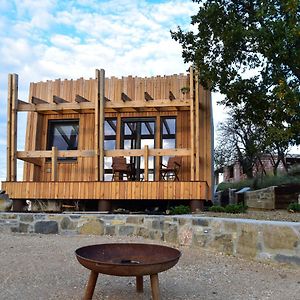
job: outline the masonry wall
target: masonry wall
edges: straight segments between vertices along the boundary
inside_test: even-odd
[[[191,215],[179,216],[122,215],[80,214],[43,214],[21,213],[0,213],[0,232],[5,233],[50,234],[82,234],[124,236],[140,236],[146,239],[161,241],[177,246],[185,246],[200,249],[206,249],[232,255],[259,260],[288,263],[300,266],[300,222],[261,221],[242,219],[228,219],[192,216]]]

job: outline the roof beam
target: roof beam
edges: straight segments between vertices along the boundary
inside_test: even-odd
[[[123,92],[121,94],[121,98],[123,102],[130,101],[132,101],[132,99],[127,95]]]
[[[86,102],[91,102],[89,100],[77,94],[76,94],[75,98],[75,102],[79,103]]]
[[[69,103],[69,102],[62,98],[58,96],[54,95],[53,96],[53,102],[57,104],[65,103]]]
[[[173,91],[169,91],[169,99],[172,101],[176,99],[176,98],[172,92]]]
[[[34,96],[32,96],[31,101],[33,104],[48,104],[50,103],[46,101],[41,99]]]
[[[151,98],[151,96],[148,92],[144,92],[144,97],[146,101],[149,101],[154,100],[152,96]]]

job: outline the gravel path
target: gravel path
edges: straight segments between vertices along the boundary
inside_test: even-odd
[[[85,245],[112,242],[152,242],[137,238],[117,238],[97,236],[79,236],[0,234],[0,299],[20,299],[24,300],[45,299],[81,299],[88,276],[88,270],[82,267],[77,261],[74,254],[75,249]],[[300,299],[300,268],[272,264],[268,264],[226,256],[202,250],[194,250],[186,248],[181,248],[182,256],[178,264],[170,270],[159,274],[161,298],[173,300],[178,299],[203,299],[207,300],[214,299],[258,299],[287,300]],[[149,278],[145,278],[144,289],[144,294],[135,294],[135,277],[115,277],[100,274],[97,283],[93,299],[125,300],[129,299],[134,300],[151,299]]]

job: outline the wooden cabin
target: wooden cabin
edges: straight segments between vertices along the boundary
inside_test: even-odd
[[[184,201],[191,206],[193,210],[203,208],[203,202],[212,198],[212,147],[213,139],[211,94],[200,85],[195,70],[191,67],[188,74],[140,78],[140,77],[105,78],[104,70],[96,70],[95,79],[59,80],[31,83],[28,102],[18,99],[18,75],[10,74],[8,78],[7,179],[2,186],[14,203],[14,210],[21,210],[25,200],[44,202],[51,201],[58,204],[78,201],[85,203],[97,201],[99,210],[109,210],[115,201],[170,201],[174,204]],[[28,112],[25,145],[25,151],[17,151],[17,112]],[[123,158],[125,164],[132,167],[130,175],[112,168],[114,158]],[[168,176],[162,176],[165,169],[162,164],[167,165],[172,157],[177,159],[177,171],[171,169]],[[24,161],[23,181],[17,181],[17,159]]]

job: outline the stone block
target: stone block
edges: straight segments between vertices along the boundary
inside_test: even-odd
[[[23,222],[30,223],[34,221],[33,215],[31,214],[21,214],[20,217],[20,221]]]
[[[224,225],[224,231],[227,232],[237,232],[237,223],[230,221],[225,220],[223,223]]]
[[[126,223],[131,224],[143,224],[144,220],[144,218],[143,217],[133,216],[129,216],[128,218],[127,216]]]
[[[159,230],[163,229],[164,227],[164,221],[162,221],[158,219],[159,220],[153,220],[152,223],[152,229]]]
[[[8,219],[17,219],[17,214],[5,213],[1,213],[0,216],[0,218],[5,220]]]
[[[190,246],[192,244],[193,236],[193,229],[191,225],[185,224],[187,225],[181,226],[180,226],[178,234],[178,238],[180,245]]]
[[[115,219],[117,220],[112,220],[111,223],[111,225],[123,225],[127,222],[126,221],[125,219],[119,220],[121,219]]]
[[[124,236],[132,236],[134,233],[135,227],[133,226],[126,225],[124,226],[120,226],[119,229],[119,235]]]
[[[252,258],[256,257],[257,253],[258,235],[257,225],[244,223],[239,225],[239,233],[237,241],[236,252],[241,255],[246,257],[250,257]]]
[[[221,252],[227,254],[233,254],[233,236],[230,234],[222,234],[214,237],[212,241],[208,243],[208,246],[219,252]]]
[[[30,224],[29,226],[29,224],[20,222],[19,227],[19,232],[22,233],[28,233],[29,231]]]
[[[264,225],[263,228],[263,239],[265,247],[271,249],[283,249],[292,250],[296,248],[297,248],[298,243],[300,240],[300,234],[295,231],[292,227],[286,226],[282,226]]]
[[[161,241],[164,240],[164,233],[162,231],[158,230],[151,230],[153,231],[149,231],[149,235],[150,239],[155,240]]]
[[[165,224],[164,237],[164,241],[175,244],[178,243],[178,231],[177,224],[172,224],[168,223],[170,224]]]
[[[179,218],[178,219],[178,224],[181,226],[188,224],[191,224],[192,223],[191,218],[189,218],[183,217],[183,218],[181,217]]]
[[[298,256],[289,256],[280,254],[276,254],[278,255],[275,255],[274,259],[279,262],[282,263],[294,264],[295,265],[300,266],[300,257]]]
[[[192,245],[196,247],[206,247],[207,243],[211,240],[211,236],[207,234],[203,234],[203,232],[197,231],[193,233],[192,241]]]
[[[63,217],[63,218],[60,223],[60,226],[62,230],[75,230],[77,226],[76,222],[74,222],[68,217]]]
[[[192,223],[192,225],[197,226],[201,226],[205,227],[209,226],[209,221],[207,219],[201,218],[193,218]]]
[[[115,236],[114,235],[116,234],[116,230],[115,226],[113,226],[107,225],[109,226],[105,226],[105,235]]]
[[[102,235],[104,234],[104,225],[102,221],[93,219],[95,220],[89,220],[81,226],[80,225],[79,232],[81,234],[100,235]]]
[[[34,231],[35,233],[46,234],[57,234],[58,232],[58,223],[55,221],[37,221],[34,226]]]
[[[138,227],[136,231],[136,235],[144,238],[148,239],[150,235],[149,229],[144,227]]]

